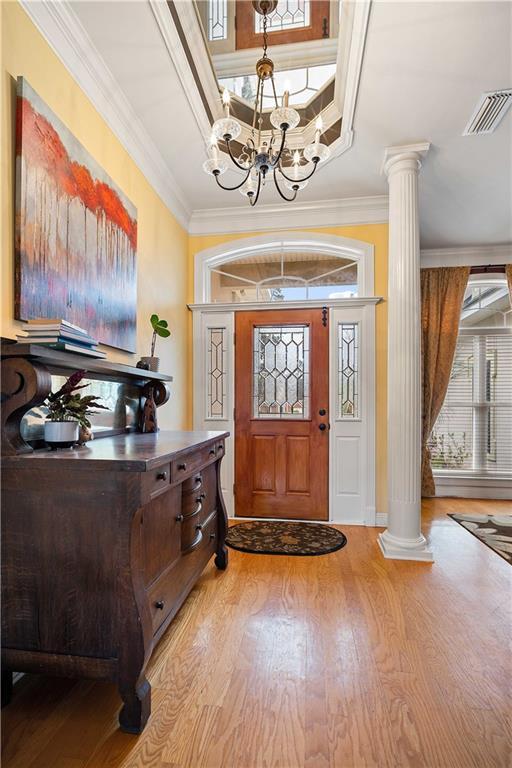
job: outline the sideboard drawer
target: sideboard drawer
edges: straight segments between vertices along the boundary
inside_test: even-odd
[[[160,494],[167,490],[171,481],[171,464],[167,463],[142,475],[143,494],[145,498],[153,499]]]
[[[198,470],[224,455],[224,450],[223,441],[218,441],[207,446],[199,450],[185,454],[180,458],[171,463],[171,472],[172,482],[180,482],[186,478],[198,473]]]
[[[154,635],[174,615],[181,604],[180,597],[188,591],[189,587],[214,553],[217,545],[217,515],[212,515],[203,527],[201,540],[195,548],[181,558],[176,566],[166,571],[147,591],[152,621]]]

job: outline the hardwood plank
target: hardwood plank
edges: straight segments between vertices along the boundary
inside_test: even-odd
[[[229,768],[488,768],[508,768],[512,759],[509,711],[511,672],[507,649],[511,630],[510,600],[512,571],[507,563],[446,515],[453,510],[484,513],[509,511],[510,503],[445,499],[424,502],[424,520],[437,558],[434,565],[383,560],[376,542],[376,529],[347,527],[348,546],[325,557],[272,557],[230,552],[230,568],[221,574],[210,563],[161,641],[147,672],[153,686],[153,710],[148,726],[140,738],[119,732],[116,721],[118,702],[113,684],[25,676],[15,687],[12,703],[2,711],[3,768]]]

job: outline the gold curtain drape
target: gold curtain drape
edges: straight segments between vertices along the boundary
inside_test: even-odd
[[[449,267],[421,269],[421,313],[422,349],[422,496],[435,496],[435,485],[430,462],[430,453],[427,443],[446,396],[457,340],[462,304],[470,271],[469,267]]]
[[[506,264],[505,267],[506,274],[508,286],[510,301],[512,305],[512,264]]]

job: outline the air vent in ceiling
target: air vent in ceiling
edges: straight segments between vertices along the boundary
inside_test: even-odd
[[[488,134],[494,131],[502,119],[512,103],[512,88],[483,93],[462,135]]]

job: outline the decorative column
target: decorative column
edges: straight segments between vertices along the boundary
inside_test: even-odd
[[[389,185],[388,324],[388,529],[378,537],[384,557],[394,559],[433,561],[433,555],[421,530],[421,407],[420,262],[418,200],[418,178],[422,157],[429,149],[429,142],[386,148],[383,169],[387,176]]]

